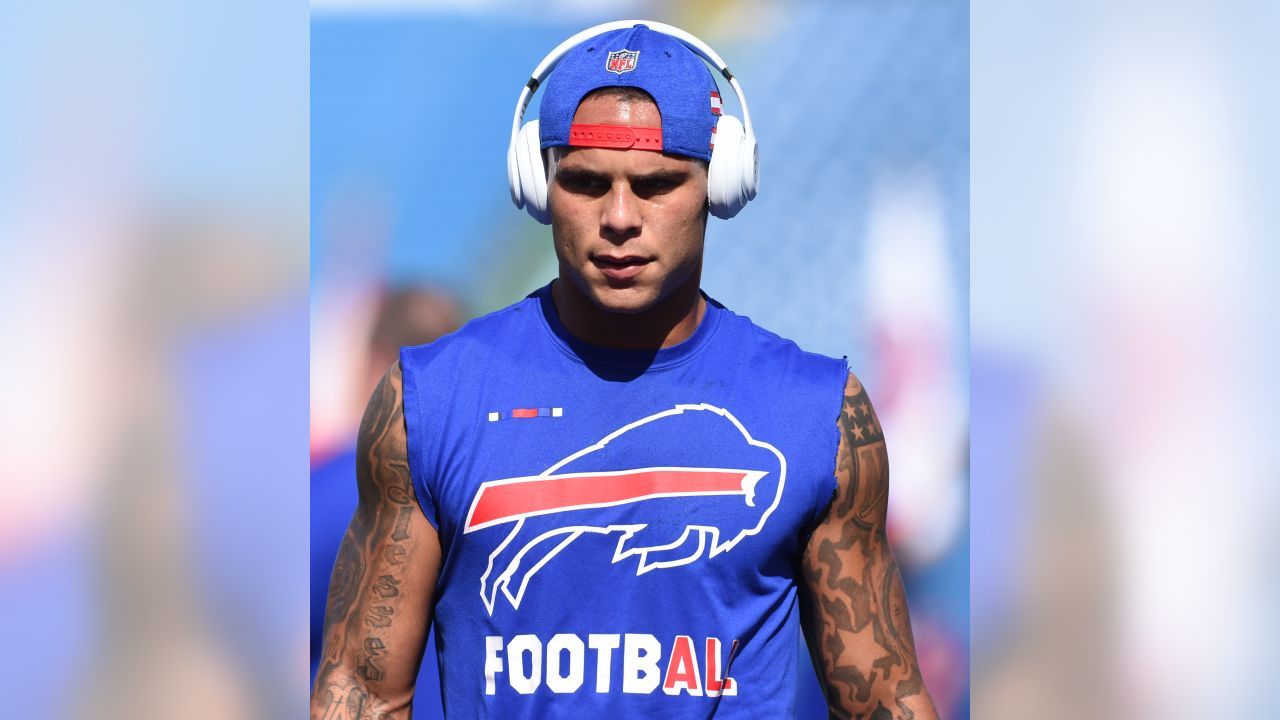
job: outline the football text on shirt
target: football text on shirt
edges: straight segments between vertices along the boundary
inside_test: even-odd
[[[659,688],[667,695],[720,696],[737,696],[737,683],[727,674],[725,665],[731,665],[736,644],[731,645],[727,658],[723,657],[724,645],[718,638],[708,637],[700,648],[688,635],[676,635],[667,653],[657,638],[650,634],[588,634],[585,639],[575,634],[561,633],[552,636],[545,644],[534,634],[516,635],[508,640],[500,636],[485,636],[485,693],[492,696],[497,692],[498,676],[504,675],[509,686],[520,694],[532,694],[544,683],[552,693],[592,692],[592,688],[584,688],[586,663],[593,660],[595,669],[594,693],[610,693],[620,687],[622,693],[651,694]],[[621,655],[621,677],[614,681],[615,655]],[[699,653],[704,661],[699,664]]]

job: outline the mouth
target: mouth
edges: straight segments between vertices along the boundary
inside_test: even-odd
[[[591,261],[606,277],[617,280],[631,279],[640,273],[650,260],[636,256],[629,255],[625,256],[591,255]]]

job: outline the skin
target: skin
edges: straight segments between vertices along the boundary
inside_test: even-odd
[[[815,668],[824,690],[831,718],[873,720],[937,720],[937,712],[920,675],[901,575],[887,538],[888,464],[883,432],[865,391],[858,379],[850,374],[845,390],[845,399],[838,423],[840,434],[836,468],[837,493],[808,544],[802,561],[801,620]]]
[[[559,280],[553,284],[553,296],[561,322],[576,337],[593,344],[616,348],[648,349],[671,346],[688,338],[696,328],[706,307],[699,291],[707,212],[707,165],[697,160],[652,151],[593,148],[571,148],[559,154],[548,188],[555,251],[559,262]],[[652,101],[598,94],[588,96],[575,111],[574,123],[661,128],[661,116]],[[625,279],[610,278],[604,269],[606,258],[631,257],[645,262],[637,275]]]
[[[324,652],[311,697],[311,720],[400,720],[409,718],[416,676],[431,619],[435,584],[440,569],[441,553],[438,536],[418,506],[408,467],[400,369],[397,362],[383,377],[370,400],[361,423],[357,443],[358,507],[339,549],[329,593],[324,634]]]
[[[561,270],[552,292],[562,324],[579,338],[602,346],[649,349],[677,344],[693,333],[706,308],[699,288],[706,218],[706,165],[697,161],[644,150],[573,148],[557,155],[549,188],[553,235]],[[311,720],[398,720],[409,717],[414,684],[430,622],[441,557],[439,538],[419,508],[408,470],[400,369],[397,363],[384,375],[368,405],[359,430],[357,468],[360,502],[339,551],[329,593],[323,655],[311,701]],[[841,419],[836,495],[806,549],[801,568],[802,623],[832,718],[931,720],[938,716],[920,677],[900,575],[885,533],[888,480],[883,434],[861,384],[850,375]],[[660,127],[660,116],[651,101],[602,95],[583,100],[574,122]],[[642,267],[628,278],[610,278],[600,257],[637,257]]]

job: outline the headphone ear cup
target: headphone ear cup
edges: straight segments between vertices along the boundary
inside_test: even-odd
[[[524,201],[520,178],[518,143],[519,133],[509,145],[507,153],[507,167],[509,190],[512,201],[517,208],[524,208]]]
[[[518,135],[514,150],[520,189],[520,199],[528,213],[542,224],[550,224],[550,215],[548,209],[546,172],[540,145],[539,120],[533,120],[523,126]]]
[[[745,131],[741,121],[731,115],[720,115],[714,136],[715,140],[708,172],[708,199],[711,214],[722,219],[732,218],[743,208],[749,199],[744,181],[746,169],[742,167]]]
[[[740,149],[741,155],[740,166],[742,173],[743,192],[745,196],[744,205],[750,200],[754,200],[757,194],[759,181],[758,156],[758,148],[754,136],[743,138]]]

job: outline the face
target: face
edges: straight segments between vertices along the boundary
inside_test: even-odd
[[[695,160],[650,151],[595,148],[569,148],[559,160],[548,190],[554,242],[562,276],[603,310],[624,313],[644,312],[682,287],[699,280],[706,222],[707,166]],[[575,123],[661,128],[659,110],[652,102],[623,100],[604,95],[586,98],[573,117]]]

